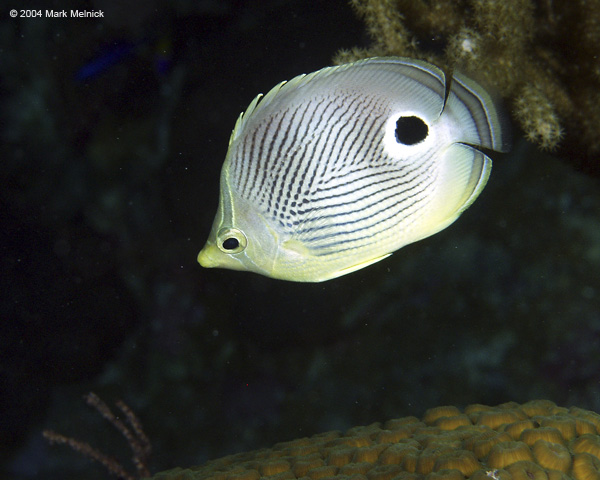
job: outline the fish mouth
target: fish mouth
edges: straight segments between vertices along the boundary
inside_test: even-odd
[[[200,265],[205,268],[221,268],[240,271],[256,271],[257,273],[266,274],[260,269],[247,267],[243,260],[244,257],[242,253],[234,254],[224,254],[214,243],[207,243],[198,254],[197,260]]]
[[[201,250],[198,255],[197,260],[200,265],[205,268],[214,268],[220,265],[215,254],[218,249],[213,245],[207,243]]]

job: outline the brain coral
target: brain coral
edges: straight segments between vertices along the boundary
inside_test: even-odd
[[[232,455],[187,469],[178,468],[154,475],[153,480],[257,480],[267,477],[271,480],[304,479],[367,480],[461,480],[466,478],[477,480],[600,480],[600,415],[576,407],[562,408],[547,400],[537,400],[520,405],[512,402],[493,407],[476,404],[467,406],[464,411],[448,406],[429,409],[422,418],[407,417],[350,429],[344,434],[336,431],[276,444],[273,448]]]

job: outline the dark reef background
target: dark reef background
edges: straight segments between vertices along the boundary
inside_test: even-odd
[[[326,66],[338,49],[365,43],[364,28],[344,0],[71,1],[30,2],[29,8],[42,10],[42,18],[10,18],[9,8],[21,8],[21,1],[0,9],[1,170],[0,448],[1,478],[24,479],[107,478],[105,471],[62,446],[49,447],[40,435],[44,427],[85,440],[127,463],[130,455],[125,441],[81,399],[92,390],[111,405],[121,398],[139,415],[153,444],[152,471],[197,464],[207,459],[320,432],[413,414],[441,404],[497,403],[542,398],[600,412],[600,182],[518,140],[511,155],[496,156],[491,180],[478,201],[450,228],[394,254],[390,259],[340,279],[316,285],[287,283],[240,272],[201,269],[195,259],[210,229],[217,205],[219,172],[236,118],[258,92],[265,92],[279,81]],[[103,10],[105,18],[44,18],[46,9]]]

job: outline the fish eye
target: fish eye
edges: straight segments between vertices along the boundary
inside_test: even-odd
[[[247,239],[245,235],[241,230],[234,228],[222,228],[217,234],[216,244],[221,251],[228,254],[234,254],[242,252],[247,247]]]
[[[416,116],[402,116],[396,121],[395,136],[397,142],[404,145],[414,145],[421,142],[427,138],[429,131],[428,125],[420,118]]]

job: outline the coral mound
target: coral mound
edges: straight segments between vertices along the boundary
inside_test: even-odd
[[[301,478],[315,480],[327,478],[361,480],[460,480],[466,478],[477,480],[559,480],[563,479],[600,480],[600,415],[576,407],[562,408],[547,400],[537,400],[520,405],[513,402],[493,407],[475,404],[467,406],[463,411],[455,407],[438,407],[428,410],[422,418],[407,417],[350,429],[344,434],[336,431],[276,444],[273,448],[232,455],[187,469],[178,468],[154,475],[153,480],[257,480],[263,478],[282,480]]]

